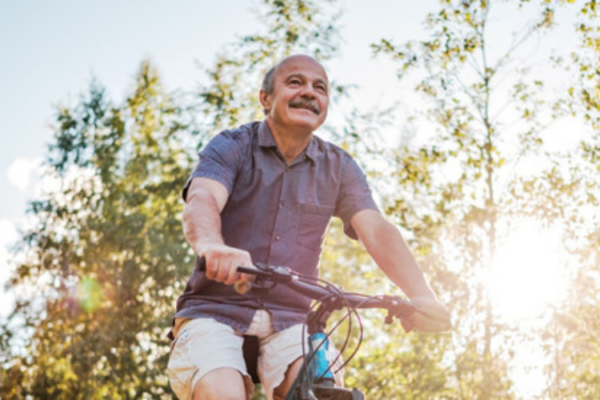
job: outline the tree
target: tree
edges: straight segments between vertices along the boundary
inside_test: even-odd
[[[429,38],[397,46],[386,38],[373,46],[375,53],[388,55],[399,64],[398,77],[403,80],[412,79],[414,89],[424,100],[422,117],[431,123],[421,125],[435,132],[422,142],[399,147],[390,156],[396,172],[394,177],[400,196],[388,198],[388,212],[396,216],[399,224],[414,235],[413,245],[423,266],[456,316],[457,328],[446,356],[452,358],[454,396],[458,398],[508,398],[513,396],[509,369],[511,344],[518,340],[518,327],[506,323],[495,311],[491,291],[492,267],[500,245],[509,235],[515,219],[533,216],[517,206],[514,198],[515,188],[525,181],[543,182],[545,172],[535,175],[519,172],[515,166],[543,151],[544,135],[549,124],[563,113],[559,101],[548,100],[547,82],[532,74],[524,57],[532,40],[552,26],[554,19],[554,5],[543,2],[540,7],[523,2],[510,4],[492,1],[449,1],[443,1],[438,11],[430,13],[427,18]],[[493,43],[489,30],[502,12],[524,13],[534,6],[534,19],[512,35],[511,43]],[[548,185],[543,195],[566,201],[568,194]],[[554,224],[552,215],[537,213],[534,218],[545,227]],[[538,205],[541,201],[540,194],[527,190],[519,193]],[[545,153],[545,158],[559,160],[559,155]]]
[[[571,155],[568,169],[552,181],[557,186],[568,187],[570,202],[566,208],[568,218],[564,218],[566,247],[577,261],[572,269],[573,281],[565,307],[556,311],[552,323],[552,329],[547,338],[555,361],[547,371],[552,383],[547,392],[549,397],[558,399],[568,397],[587,399],[597,398],[600,394],[600,384],[596,372],[600,366],[600,347],[596,338],[600,335],[600,327],[596,322],[596,316],[600,309],[597,294],[600,283],[598,272],[600,268],[598,253],[600,242],[597,227],[600,222],[599,203],[600,198],[598,172],[600,168],[600,64],[600,28],[597,0],[575,3],[579,11],[575,27],[579,42],[565,59],[560,60],[573,78],[568,88],[568,103],[570,114],[578,119],[578,130],[583,132],[578,150]]]
[[[217,132],[254,120],[263,118],[257,94],[260,87],[246,84],[249,82],[261,83],[265,73],[280,60],[295,53],[305,53],[314,56],[317,60],[324,61],[333,57],[336,51],[338,33],[335,24],[338,18],[334,0],[328,0],[319,4],[311,0],[263,0],[260,17],[266,32],[242,37],[239,41],[229,44],[222,53],[218,55],[214,64],[207,72],[209,79],[208,83],[202,86],[199,94],[201,101],[200,111],[207,116],[207,129]]]
[[[193,255],[182,235],[180,221],[182,206],[180,192],[193,167],[190,150],[201,148],[206,139],[222,129],[254,118],[260,109],[256,100],[260,75],[282,57],[298,50],[326,59],[334,51],[332,17],[311,1],[285,1],[263,0],[263,15],[266,28],[274,29],[262,35],[248,36],[231,46],[232,52],[219,56],[196,101],[174,96],[162,88],[156,71],[149,62],[143,62],[133,92],[123,104],[112,105],[99,83],[93,82],[87,95],[74,107],[60,107],[56,116],[55,137],[47,156],[48,173],[59,187],[30,205],[35,225],[25,234],[22,249],[28,256],[11,281],[15,291],[36,287],[36,293],[22,295],[9,326],[5,327],[0,342],[0,362],[7,367],[0,372],[2,398],[20,398],[25,396],[66,398],[137,397],[163,397],[170,393],[165,372],[169,346],[166,336],[173,316],[175,299],[181,293],[193,262]],[[15,332],[23,336],[26,346],[20,351],[13,346]],[[257,84],[252,90],[246,83],[255,77]]]
[[[518,341],[543,339],[552,361],[547,367],[552,380],[547,395],[597,397],[599,386],[595,376],[599,363],[597,338],[598,232],[597,198],[598,136],[590,135],[574,157],[544,153],[546,124],[568,112],[598,128],[596,0],[588,0],[582,5],[581,46],[572,59],[581,79],[569,90],[570,102],[550,100],[550,83],[533,75],[519,54],[528,53],[532,39],[551,28],[561,2],[444,1],[427,19],[430,37],[398,46],[386,39],[373,46],[376,53],[386,55],[399,64],[398,78],[413,85],[423,111],[413,117],[431,122],[416,126],[421,132],[432,131],[425,141],[405,136],[400,146],[389,146],[384,139],[392,132],[387,122],[397,109],[380,112],[351,111],[343,124],[331,124],[324,132],[358,158],[383,202],[383,211],[402,228],[417,258],[442,300],[453,310],[457,327],[453,335],[400,334],[398,324],[384,326],[382,314],[367,313],[362,351],[346,371],[346,384],[364,388],[371,398],[443,398],[515,398],[510,372],[511,346]],[[257,97],[261,77],[277,60],[296,52],[308,53],[325,62],[337,54],[336,2],[262,0],[259,11],[265,31],[244,37],[226,47],[209,69],[196,97],[191,101],[163,90],[153,65],[143,62],[131,94],[125,102],[113,104],[97,81],[76,105],[57,109],[54,140],[45,163],[56,187],[29,208],[35,224],[24,236],[22,250],[27,257],[13,278],[13,288],[22,294],[9,322],[0,328],[0,398],[45,397],[169,397],[170,390],[164,373],[169,345],[166,337],[176,300],[193,264],[193,255],[182,236],[179,219],[182,207],[179,193],[195,162],[191,154],[221,130],[262,117]],[[578,257],[569,302],[548,311],[549,328],[527,332],[506,321],[496,311],[488,289],[493,259],[517,218],[564,226],[566,250]],[[347,242],[337,221],[330,225],[321,264],[322,276],[351,290],[374,292],[393,290],[359,244]],[[502,53],[489,32],[499,10],[521,15],[531,10],[537,19],[518,31]],[[534,174],[521,172],[517,167],[540,153],[548,168]],[[349,92],[345,86],[334,84],[334,99]],[[338,347],[346,331],[338,332]]]
[[[21,298],[18,315],[26,317],[20,330],[33,332],[24,354],[12,361],[11,373],[23,372],[21,382],[4,381],[12,397],[100,398],[105,396],[131,398],[143,395],[157,396],[170,392],[164,374],[168,345],[166,334],[170,321],[174,294],[182,288],[182,282],[192,258],[182,236],[179,217],[182,209],[179,193],[192,162],[181,143],[190,130],[182,109],[162,88],[156,70],[146,60],[138,71],[135,88],[124,104],[115,107],[108,101],[104,89],[94,81],[87,95],[73,107],[59,107],[55,127],[55,142],[51,145],[46,162],[48,172],[58,186],[43,198],[32,203],[30,211],[36,223],[25,235],[23,245],[28,260],[19,266],[12,282],[16,289],[35,287],[37,292],[33,299]]]

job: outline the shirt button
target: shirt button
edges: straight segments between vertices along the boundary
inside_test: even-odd
[[[275,241],[278,241],[282,238],[281,237],[278,233],[275,237]]]
[[[286,202],[285,199],[282,199],[280,204],[281,204],[282,207],[285,206]]]
[[[288,172],[290,171],[290,167],[286,167],[285,171]]]

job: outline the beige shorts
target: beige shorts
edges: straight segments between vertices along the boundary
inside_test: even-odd
[[[218,368],[232,368],[237,370],[244,376],[248,398],[251,399],[253,388],[252,382],[246,368],[242,350],[243,334],[224,324],[211,319],[202,318],[190,320],[178,319],[174,331],[176,338],[173,344],[167,370],[173,391],[181,399],[191,399],[194,386],[207,373]],[[280,332],[274,332],[270,314],[264,310],[258,310],[246,334],[258,337],[260,342],[257,370],[265,393],[268,399],[272,399],[274,389],[283,382],[288,366],[302,355],[302,325],[297,325]]]

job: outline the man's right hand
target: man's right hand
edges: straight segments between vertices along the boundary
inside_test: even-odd
[[[245,293],[250,289],[253,278],[251,275],[237,273],[237,266],[253,267],[252,259],[248,252],[222,244],[210,244],[202,247],[198,253],[199,257],[205,257],[206,273],[207,278],[228,285],[235,284],[236,291],[241,294]]]

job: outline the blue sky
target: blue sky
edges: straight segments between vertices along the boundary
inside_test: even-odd
[[[0,69],[0,134],[3,140],[0,153],[0,220],[19,221],[34,191],[35,176],[33,166],[44,154],[52,136],[49,128],[56,104],[74,102],[79,93],[86,89],[91,78],[95,76],[105,85],[114,101],[123,98],[142,59],[150,58],[158,68],[167,87],[191,89],[204,77],[197,64],[208,66],[223,45],[235,40],[236,36],[254,33],[261,29],[251,10],[261,3],[256,0],[230,0],[219,2],[204,0],[181,0],[174,2],[147,0],[84,2],[60,0],[52,1],[33,0],[25,2],[12,1],[0,3],[0,54],[4,54]],[[411,9],[404,9],[395,1],[370,1],[342,0],[346,10],[342,23],[344,40],[341,59],[330,66],[340,65],[344,79],[375,90],[369,78],[360,73],[368,63],[370,71],[386,62],[370,60],[369,44],[384,36],[399,38],[418,31],[427,10],[426,5],[432,6],[435,1],[411,2]],[[12,165],[12,179],[19,181],[17,185],[11,183],[7,174]],[[393,69],[387,64],[387,72],[393,79]],[[27,172],[31,169],[32,174],[27,186]]]
[[[117,103],[124,98],[133,84],[132,79],[143,59],[148,58],[157,66],[167,89],[193,90],[203,79],[202,66],[210,66],[218,51],[241,36],[261,32],[262,28],[253,11],[263,3],[258,0],[229,0],[218,2],[207,0],[181,0],[175,1],[141,0],[89,2],[69,0],[0,1],[0,52],[3,56],[0,67],[0,194],[0,286],[6,280],[12,265],[6,248],[19,238],[18,229],[24,226],[28,202],[36,198],[43,177],[39,172],[39,165],[52,139],[51,125],[57,104],[73,104],[95,76],[106,86],[110,97]],[[373,60],[369,46],[383,37],[392,37],[401,42],[421,33],[424,16],[437,4],[435,0],[417,2],[340,0],[345,12],[340,22],[343,40],[339,59],[329,63],[330,77],[342,82],[357,84],[361,89],[356,92],[355,101],[368,107],[390,104],[395,95],[394,66],[384,58]],[[0,302],[5,299],[0,288]]]
[[[112,99],[118,103],[124,98],[133,84],[133,77],[143,59],[148,58],[157,66],[167,89],[194,90],[204,77],[201,66],[210,66],[218,51],[240,36],[264,31],[252,10],[263,4],[260,0],[227,0],[219,2],[208,0],[141,0],[89,2],[70,0],[29,0],[0,2],[0,70],[0,195],[0,285],[6,280],[10,266],[6,246],[18,239],[17,229],[23,225],[28,202],[36,198],[41,180],[38,167],[52,138],[51,124],[57,104],[75,102],[79,94],[86,90],[92,77],[97,77],[107,88]],[[363,109],[389,106],[395,101],[404,101],[400,109],[409,104],[408,91],[397,82],[394,65],[384,57],[372,58],[370,45],[386,37],[398,43],[423,37],[425,15],[436,8],[437,0],[412,1],[382,0],[338,0],[344,11],[340,24],[342,40],[340,56],[327,65],[330,77],[337,81],[358,86],[351,101]],[[514,9],[500,6],[500,16],[510,24],[491,25],[490,34],[500,48],[507,46],[512,31],[520,26],[519,16],[514,13]],[[542,43],[565,47],[573,37],[557,30],[552,37],[545,37]],[[535,65],[543,72],[544,65]],[[566,130],[557,130],[562,136]]]

